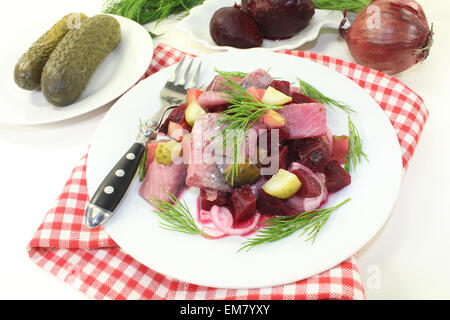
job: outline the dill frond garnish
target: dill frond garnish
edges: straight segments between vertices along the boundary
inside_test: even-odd
[[[244,140],[246,132],[269,110],[278,110],[284,108],[281,106],[276,106],[265,104],[261,102],[247,92],[240,84],[233,80],[229,73],[216,70],[217,73],[224,78],[223,83],[228,89],[222,91],[229,95],[225,100],[231,105],[220,114],[225,115],[224,119],[219,120],[219,124],[224,124],[227,126],[222,130],[223,146],[225,147],[229,146],[228,143],[232,142],[233,158],[233,162],[227,172],[226,180],[230,182],[232,187],[234,184],[234,180],[238,171],[241,158],[240,152],[242,143]]]
[[[161,226],[165,229],[184,233],[189,234],[200,234],[206,237],[209,237],[201,231],[196,224],[185,201],[181,201],[173,194],[169,192],[163,188],[169,198],[169,201],[165,201],[158,198],[149,199],[148,202],[157,209],[153,211],[165,222],[161,222]]]
[[[349,198],[333,207],[318,210],[314,210],[292,216],[274,217],[267,220],[264,225],[253,238],[248,239],[238,251],[244,250],[248,251],[255,247],[263,244],[277,241],[291,235],[300,230],[302,231],[299,236],[307,235],[306,241],[310,241],[314,242],[318,233],[326,223],[333,212],[351,200]]]
[[[328,106],[334,110],[335,107],[339,108],[343,110],[348,113],[355,112],[351,107],[344,103],[335,100],[326,96],[314,87],[309,84],[306,82],[300,79],[298,79],[300,88],[303,94],[304,94],[314,99],[323,104]]]
[[[364,153],[363,148],[362,141],[360,137],[359,133],[356,127],[348,116],[349,138],[349,146],[348,150],[347,159],[344,168],[348,173],[352,170],[355,170],[356,166],[361,162],[363,158],[368,161],[367,155]]]
[[[222,76],[225,75],[228,77],[233,78],[244,78],[249,74],[247,73],[236,71],[220,71],[216,69],[215,70],[216,72],[221,74]]]
[[[147,169],[147,165],[146,167],[147,162],[148,150],[148,146],[145,146],[145,150],[138,167],[138,174],[139,180],[141,183],[144,179],[146,175]]]

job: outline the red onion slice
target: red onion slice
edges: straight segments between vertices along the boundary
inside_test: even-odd
[[[223,237],[227,235],[226,233],[216,228],[211,227],[207,226],[203,226],[201,230],[204,234],[206,234],[209,238],[214,239],[218,239]]]
[[[250,225],[244,228],[232,228],[233,221],[233,217],[229,209],[225,207],[213,206],[210,211],[212,220],[215,226],[221,231],[229,235],[244,235],[254,230],[257,226],[260,218],[260,214],[256,213]]]

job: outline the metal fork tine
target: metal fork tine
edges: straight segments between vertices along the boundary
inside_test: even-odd
[[[187,75],[188,77],[191,71],[190,70],[192,66],[194,59],[191,59],[189,63],[189,64],[184,72],[181,76],[176,85],[183,86],[186,84],[187,80]]]
[[[198,87],[199,78],[201,69],[201,62],[199,62],[194,74],[190,81],[189,80],[188,88],[193,88]]]
[[[175,70],[171,76],[168,80],[168,82],[175,82],[175,81],[179,74],[181,70],[185,60],[186,56],[183,56],[179,63],[178,64]]]
[[[166,108],[170,106],[180,105],[186,101],[186,97],[187,89],[197,87],[200,77],[201,67],[201,63],[197,61],[199,59],[190,58],[185,56],[180,61],[176,67],[174,72],[170,79],[166,83],[160,93],[160,100],[163,107]],[[161,111],[154,117],[164,117],[163,111]]]

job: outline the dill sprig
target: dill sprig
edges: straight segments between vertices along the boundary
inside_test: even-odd
[[[336,10],[341,11],[346,10],[356,12],[360,12],[372,2],[372,0],[312,0],[313,4],[316,9],[332,10]]]
[[[169,201],[165,201],[158,198],[153,198],[148,200],[149,203],[154,206],[157,210],[153,211],[165,222],[161,222],[161,226],[165,229],[184,233],[189,234],[200,234],[206,237],[209,237],[201,231],[196,224],[185,201],[181,202],[175,195],[171,193],[166,190],[161,186],[169,197]]]
[[[147,171],[147,162],[148,150],[148,146],[145,146],[143,157],[142,157],[138,167],[138,174],[139,180],[141,183],[144,179]]]
[[[141,24],[157,21],[159,23],[167,18],[171,15],[185,12],[186,14],[192,8],[201,4],[205,1],[203,0],[106,0],[104,8],[105,6],[104,12],[107,13],[123,16],[133,20]]]
[[[314,242],[318,233],[326,223],[333,212],[346,203],[350,201],[350,197],[336,206],[319,210],[314,210],[296,215],[271,218],[264,222],[267,223],[258,232],[254,237],[245,241],[239,251],[244,250],[248,251],[257,246],[263,244],[277,241],[291,235],[297,231],[302,230],[299,236],[307,235],[306,241],[310,241]]]
[[[225,124],[226,126],[221,132],[223,140],[223,147],[227,147],[231,141],[233,150],[233,162],[227,171],[226,178],[233,187],[234,181],[239,169],[240,160],[240,149],[246,133],[268,110],[278,110],[284,108],[281,106],[274,106],[263,103],[248,93],[240,84],[233,80],[229,72],[225,72],[216,70],[217,73],[224,78],[223,83],[228,89],[222,91],[230,95],[225,99],[230,105],[228,108],[220,113],[225,115],[224,119],[219,120],[219,124]]]
[[[344,168],[348,173],[352,170],[355,170],[356,166],[361,162],[363,158],[368,161],[367,155],[363,151],[362,141],[356,126],[354,124],[348,116],[349,138],[349,144],[347,158]]]
[[[304,94],[316,100],[321,103],[330,107],[334,110],[334,107],[337,107],[343,110],[348,113],[355,112],[351,107],[344,103],[335,100],[326,96],[314,87],[309,84],[306,82],[300,79],[298,79],[300,88],[303,94]]]
[[[236,71],[220,71],[216,69],[215,70],[216,72],[221,74],[222,75],[226,75],[227,77],[234,78],[244,78],[249,74],[247,73]]]

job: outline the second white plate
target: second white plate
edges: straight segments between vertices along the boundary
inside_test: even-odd
[[[189,34],[192,40],[201,43],[207,48],[213,50],[225,51],[232,50],[248,50],[246,49],[239,49],[228,46],[220,46],[215,43],[211,37],[209,29],[209,25],[211,18],[215,12],[222,7],[233,6],[236,0],[208,0],[199,6],[191,9],[190,14],[181,21],[177,26],[178,29]],[[293,49],[297,48],[306,43],[316,39],[320,31],[324,27],[330,27],[338,29],[340,23],[343,19],[343,13],[338,11],[320,10],[316,9],[315,14],[307,27],[296,35],[291,38],[282,40],[272,40],[264,39],[263,43],[260,49],[274,51],[274,50]]]
[[[15,37],[4,42],[9,43],[0,62],[0,84],[1,90],[0,97],[2,104],[0,111],[0,122],[9,124],[30,125],[50,123],[75,117],[97,109],[116,99],[137,82],[145,74],[153,56],[153,46],[152,39],[146,29],[132,20],[118,16],[113,16],[120,22],[122,35],[120,43],[114,51],[110,53],[97,69],[81,97],[72,105],[65,107],[56,107],[47,102],[41,91],[28,91],[20,88],[14,83],[13,73],[15,65],[20,57],[38,37],[51,27],[48,21],[35,21],[34,25],[9,33]]]

